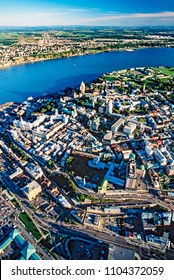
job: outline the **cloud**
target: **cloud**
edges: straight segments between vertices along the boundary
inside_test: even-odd
[[[65,9],[60,9],[59,11],[47,12],[42,12],[34,13],[33,16],[36,17],[53,17],[55,16],[66,15],[80,13],[88,12],[90,11],[89,9],[73,8],[69,8]]]
[[[91,9],[87,9],[73,8],[69,8],[65,11],[70,12],[89,12],[90,10]]]
[[[89,22],[100,21],[105,21],[125,19],[125,20],[130,19],[150,19],[171,18],[169,19],[173,18],[174,20],[174,12],[170,11],[163,11],[165,12],[149,13],[143,13],[125,14],[110,14],[106,15],[106,14],[100,17],[86,18],[82,19],[81,21]]]
[[[39,13],[34,13],[33,16],[38,17],[43,17],[54,16],[63,15],[66,13],[64,12],[41,12]]]

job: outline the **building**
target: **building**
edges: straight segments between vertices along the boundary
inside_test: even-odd
[[[109,244],[109,249],[108,260],[135,260],[135,254],[134,250],[121,247],[116,246],[111,244],[110,246]]]
[[[23,172],[23,170],[19,167],[17,167],[16,171],[9,176],[10,178],[11,179],[12,179],[18,176],[19,174],[20,176]]]
[[[121,211],[120,207],[116,206],[110,206],[108,207],[104,207],[103,212],[106,214],[120,214],[121,212]]]
[[[127,165],[126,176],[127,177],[126,180],[126,187],[125,185],[126,190],[135,190],[136,186],[136,167],[135,156],[132,152],[132,154],[130,154],[129,161]]]
[[[23,238],[20,233],[18,229],[13,229],[15,230],[12,230],[5,240],[0,244],[0,254],[3,254],[6,249],[6,248],[10,246],[12,242],[15,242],[15,244],[18,248],[18,252],[19,252],[17,260],[41,260],[41,259],[36,252],[36,250],[33,245],[32,245]]]
[[[112,114],[113,110],[113,101],[111,99],[107,102],[106,109],[106,113],[107,115]]]
[[[132,134],[134,132],[136,128],[136,124],[134,123],[132,123],[128,122],[128,124],[124,126],[124,128],[123,132],[127,134]]]
[[[145,126],[144,125],[142,122],[135,120],[132,119],[128,121],[131,123],[136,124],[136,127],[140,129],[141,129]]]
[[[167,165],[166,170],[168,176],[170,176],[174,175],[174,165]]]
[[[124,126],[125,120],[122,118],[118,119],[111,127],[111,131],[114,133],[116,133],[123,124]]]
[[[151,147],[150,142],[146,141],[145,144],[145,151],[148,156],[149,156],[153,155],[153,151]]]
[[[82,80],[80,87],[80,91],[83,96],[85,93],[85,84]]]
[[[157,160],[161,166],[166,166],[167,164],[167,159],[166,158],[158,148],[154,149],[154,154]]]
[[[42,125],[36,128],[32,129],[32,133],[33,137],[38,137],[44,140],[47,140],[55,134],[61,129],[68,123],[68,116],[64,115],[55,115],[50,117],[50,125],[51,125],[49,129]]]
[[[20,128],[24,130],[32,130],[32,129],[40,126],[45,121],[46,117],[46,115],[42,116],[36,117],[38,118],[34,121],[30,123],[31,122],[28,122],[24,121],[21,117],[20,120],[14,120],[13,123],[14,126]]]
[[[42,190],[40,185],[34,180],[33,181],[23,188],[22,189],[22,190],[24,194],[29,200],[30,201],[36,198],[36,196],[40,193],[41,193]]]
[[[106,133],[103,138],[104,141],[111,141],[112,137],[112,131],[106,131]]]
[[[95,117],[93,120],[89,120],[87,124],[88,124],[90,129],[97,131],[98,131],[100,123],[100,118]]]
[[[106,164],[102,162],[99,161],[99,157],[95,156],[93,160],[89,160],[88,163],[89,166],[93,168],[97,169],[101,170],[100,169],[104,170],[106,168]]]
[[[72,206],[71,205],[65,197],[61,195],[60,194],[57,198],[57,200],[63,207],[67,208],[71,208]]]
[[[93,213],[86,213],[86,215],[84,221],[84,225],[89,226],[91,226],[97,228],[99,227],[100,223],[101,216]]]
[[[35,165],[31,163],[30,163],[26,166],[26,170],[28,173],[32,178],[37,180],[38,179],[41,177],[42,177],[43,173],[41,167],[37,165]]]
[[[132,162],[131,161],[128,165],[128,176],[131,178],[136,178],[136,163]]]
[[[130,149],[126,149],[121,151],[123,156],[124,161],[125,160],[129,160],[130,158],[131,153],[132,155],[132,150]]]

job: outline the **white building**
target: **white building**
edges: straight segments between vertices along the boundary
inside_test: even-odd
[[[71,208],[72,206],[71,205],[65,197],[61,195],[60,194],[57,198],[57,200],[63,207],[67,208]]]
[[[112,137],[112,131],[106,131],[106,132],[103,139],[105,141],[111,141]]]
[[[23,170],[19,167],[17,167],[16,171],[9,176],[10,178],[11,179],[12,179],[19,175],[23,173]]]
[[[166,158],[159,149],[155,148],[157,149],[154,149],[154,154],[157,160],[160,164],[162,166],[166,166],[167,164],[167,159]]]
[[[117,132],[122,125],[124,125],[125,121],[123,118],[121,118],[117,120],[111,127],[112,132],[115,133]]]
[[[124,126],[124,128],[123,132],[128,134],[132,134],[135,130],[136,128],[136,124],[128,122],[128,124]]]
[[[113,110],[113,101],[111,99],[107,102],[106,109],[106,114],[112,114]]]
[[[46,119],[46,115],[42,116],[39,116],[35,121],[30,123],[31,122],[27,122],[22,119],[22,118],[19,120],[14,120],[13,123],[14,126],[20,128],[24,130],[32,130],[32,129],[37,127],[41,125],[45,120]]]
[[[144,140],[145,144],[145,151],[148,156],[149,156],[153,155],[153,151],[150,145],[150,142],[146,140],[145,142]]]
[[[85,84],[82,80],[82,82],[80,86],[80,91],[84,96],[85,92]]]
[[[26,168],[26,170],[30,176],[34,179],[36,179],[36,180],[40,178],[43,174],[42,170],[40,166],[29,163]]]

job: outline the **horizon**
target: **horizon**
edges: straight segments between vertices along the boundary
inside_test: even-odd
[[[0,29],[5,28],[31,28],[29,29],[36,28],[50,28],[67,27],[73,27],[90,28],[117,28],[115,29],[124,28],[162,28],[167,29],[165,28],[170,28],[174,29],[174,25],[136,25],[120,25],[116,26],[112,25],[72,25],[60,25],[61,24],[57,25],[22,25],[4,25],[0,25]]]
[[[79,0],[35,0],[26,1],[18,0],[11,1],[9,0],[1,0],[0,23],[0,27],[28,27],[51,26],[109,26],[118,27],[123,26],[123,27],[169,26],[174,26],[174,4],[169,0],[158,0],[158,4],[150,0],[132,0],[133,1],[125,0],[126,1],[118,0],[116,4],[112,0],[108,0],[107,3],[103,0],[94,2],[92,0],[88,0],[88,2],[83,2]]]

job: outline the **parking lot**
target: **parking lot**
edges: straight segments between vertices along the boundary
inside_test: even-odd
[[[11,202],[6,200],[5,199],[3,195],[1,193],[0,198],[0,226],[4,226],[8,221],[8,217],[12,214],[15,208]]]

